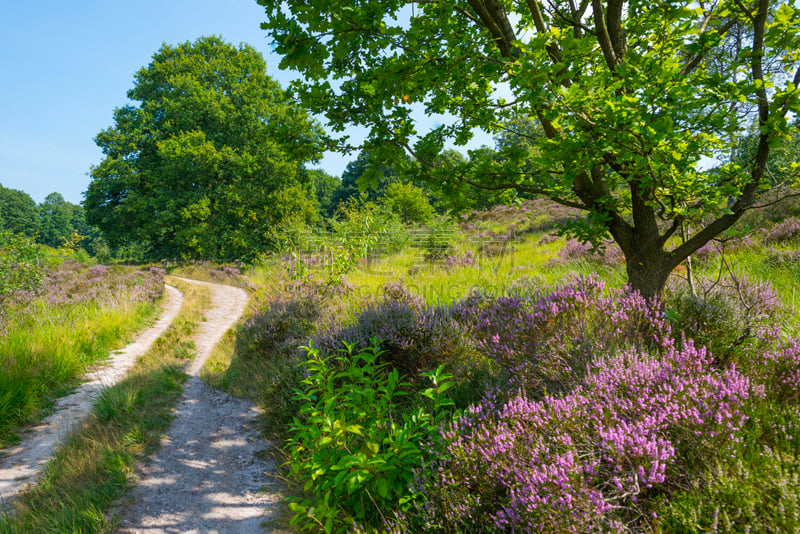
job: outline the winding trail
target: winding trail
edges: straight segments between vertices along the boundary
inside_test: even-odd
[[[182,294],[174,287],[168,285],[164,288],[166,296],[161,316],[155,324],[142,332],[135,341],[121,350],[114,351],[108,361],[85,376],[86,382],[79,386],[73,393],[58,400],[54,412],[28,431],[19,444],[3,451],[0,457],[0,506],[12,499],[29,484],[35,481],[63,439],[84,420],[91,410],[96,395],[104,388],[115,384],[121,380],[138,358],[144,354],[161,334],[168,328],[179,312],[182,301]]]
[[[119,532],[128,534],[253,533],[262,531],[261,523],[274,511],[281,498],[277,487],[265,489],[266,472],[274,472],[274,466],[260,454],[269,445],[257,434],[255,420],[259,412],[252,403],[212,389],[199,379],[198,373],[214,346],[243,313],[247,303],[247,294],[240,288],[181,279],[188,283],[207,285],[212,291],[212,305],[195,339],[197,356],[187,371],[189,378],[168,435],[162,439],[161,449],[137,472],[138,482],[124,505],[117,511]]]

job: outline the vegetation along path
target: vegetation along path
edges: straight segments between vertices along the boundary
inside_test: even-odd
[[[247,302],[247,294],[238,288],[184,279],[187,283],[206,284],[212,289],[212,306],[194,341],[198,355],[188,370],[189,378],[169,434],[162,441],[162,447],[138,473],[138,485],[131,493],[129,503],[120,513],[120,533],[177,533],[200,532],[250,533],[259,531],[261,522],[281,498],[275,493],[263,492],[265,471],[272,471],[272,465],[258,453],[265,447],[255,428],[256,409],[250,402],[213,390],[200,380],[198,374],[213,347],[243,313]]]
[[[171,324],[179,312],[182,301],[182,295],[176,288],[167,285],[162,315],[155,324],[141,333],[134,342],[122,349],[114,352],[106,364],[85,376],[86,381],[71,394],[58,400],[55,407],[55,411],[27,433],[19,444],[4,452],[0,458],[0,504],[10,500],[39,475],[58,445],[68,433],[89,414],[95,397],[103,388],[113,385],[123,378],[138,358],[146,352],[155,341]]]

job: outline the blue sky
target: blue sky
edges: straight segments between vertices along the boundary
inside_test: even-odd
[[[92,140],[98,132],[112,124],[112,110],[127,103],[126,93],[132,86],[134,73],[149,62],[162,43],[174,44],[194,40],[203,35],[217,35],[234,44],[248,43],[264,55],[270,75],[286,86],[295,74],[278,70],[279,57],[271,54],[267,33],[259,28],[266,15],[255,0],[78,0],[70,1],[41,0],[36,2],[4,2],[0,28],[0,176],[2,186],[25,191],[40,203],[50,192],[60,192],[69,202],[80,203],[89,182],[88,172],[103,156]],[[356,155],[327,154],[318,167],[339,177],[346,165]]]

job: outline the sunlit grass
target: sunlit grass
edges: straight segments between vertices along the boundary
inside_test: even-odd
[[[184,367],[194,354],[193,335],[202,318],[202,312],[210,303],[209,289],[172,281],[185,294],[180,314],[170,327],[138,361],[124,380],[102,392],[85,426],[60,447],[38,483],[15,500],[9,513],[0,517],[0,533],[107,533],[113,531],[114,524],[108,513],[112,504],[128,490],[134,465],[157,447],[161,435],[168,427],[172,417],[172,409],[179,399],[185,379]]]
[[[123,346],[133,333],[142,328],[154,318],[159,308],[158,304],[142,303],[121,293],[118,298],[72,304],[48,305],[44,298],[34,300],[25,312],[17,312],[0,340],[0,448],[14,441],[14,433],[19,427],[38,418],[56,398],[78,383],[80,376],[91,366],[105,359],[111,350]]]

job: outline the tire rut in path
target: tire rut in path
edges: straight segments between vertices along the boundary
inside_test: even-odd
[[[165,289],[166,298],[162,306],[162,314],[156,323],[139,334],[134,342],[120,350],[114,351],[109,359],[101,366],[85,375],[86,382],[82,384],[71,394],[57,400],[54,413],[45,418],[25,434],[19,444],[6,450],[0,458],[0,506],[12,499],[28,485],[36,480],[58,446],[64,439],[90,412],[97,394],[104,388],[114,385],[122,379],[140,356],[144,354],[161,334],[168,328],[179,312],[182,301],[182,294],[174,287],[167,285]]]
[[[247,294],[239,288],[184,279],[188,283],[208,285],[212,290],[212,306],[208,311],[195,340],[197,356],[187,371],[189,378],[168,435],[162,439],[161,449],[137,472],[138,482],[127,500],[128,504],[118,511],[119,527],[117,532],[126,534],[249,533],[262,532],[261,524],[280,502],[281,496],[276,485],[273,491],[264,491],[267,480],[265,473],[274,472],[274,466],[260,454],[267,446],[256,430],[257,408],[250,402],[212,389],[199,379],[198,374],[213,347],[242,314],[247,302]]]

